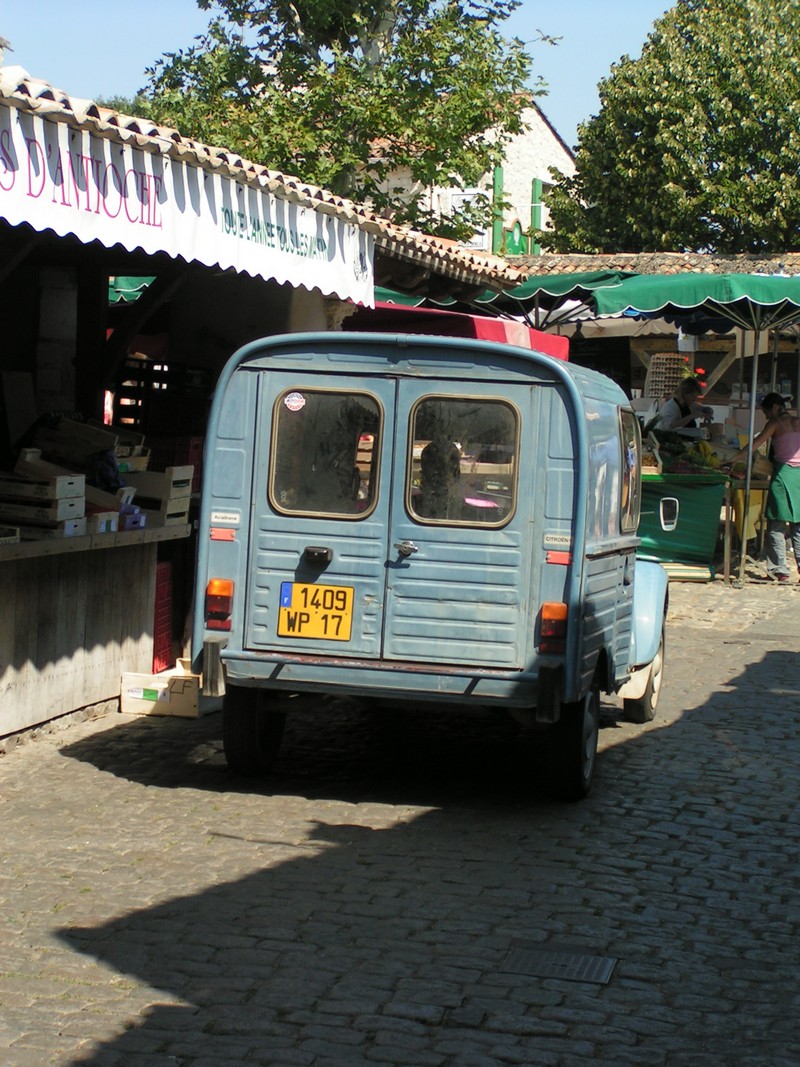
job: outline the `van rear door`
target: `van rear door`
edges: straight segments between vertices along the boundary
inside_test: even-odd
[[[531,560],[530,508],[535,494],[535,464],[521,462],[521,441],[532,434],[535,393],[528,384],[495,385],[372,375],[355,377],[272,370],[260,377],[249,553],[246,648],[327,657],[351,657],[517,669],[522,667],[533,621],[528,600]]]
[[[379,657],[382,631],[389,507],[393,461],[392,436],[396,389],[394,381],[378,377],[361,379],[320,374],[272,371],[260,374],[251,514],[245,640],[249,649],[330,655]]]
[[[530,462],[521,471],[520,448],[530,415],[531,386],[518,384],[504,386],[500,396],[496,384],[467,382],[402,380],[399,384],[395,450],[398,464],[391,500],[383,655],[385,659],[448,663],[512,669],[521,667],[531,624],[528,594],[531,561],[530,520],[525,508],[533,498],[533,471]]]

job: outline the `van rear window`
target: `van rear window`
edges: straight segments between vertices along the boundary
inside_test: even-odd
[[[270,503],[278,511],[292,514],[325,515],[358,519],[370,514],[376,503],[380,450],[379,443],[383,419],[382,409],[376,398],[368,394],[349,391],[304,389],[286,391],[278,397],[274,408],[269,486]]]
[[[638,422],[633,412],[621,411],[620,417],[623,457],[620,525],[622,533],[631,533],[637,530],[640,515],[641,491],[640,465],[641,461],[641,436]]]
[[[515,510],[518,461],[519,418],[516,409],[505,400],[443,396],[429,396],[421,399],[412,409],[406,498],[408,510],[415,519],[424,523],[455,523],[476,526],[499,526],[507,522]]]

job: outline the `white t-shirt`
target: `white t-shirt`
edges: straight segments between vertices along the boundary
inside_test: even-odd
[[[685,417],[678,403],[674,398],[670,398],[659,410],[659,419],[655,429],[670,430]]]

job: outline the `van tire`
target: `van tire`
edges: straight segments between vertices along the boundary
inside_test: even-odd
[[[549,784],[551,794],[557,799],[571,801],[583,799],[590,791],[593,781],[596,762],[599,731],[599,686],[594,682],[582,699],[574,703],[562,704],[560,719],[548,729],[547,739]]]
[[[285,724],[286,712],[268,708],[270,694],[258,688],[228,686],[223,702],[222,719],[223,747],[228,766],[234,773],[247,776],[254,776],[266,773],[272,768],[279,751]]]
[[[659,645],[655,656],[652,662],[650,674],[644,694],[639,698],[627,698],[623,700],[623,709],[625,718],[628,722],[636,724],[646,724],[655,718],[657,705],[659,700],[663,679],[665,644],[665,627],[663,623]]]

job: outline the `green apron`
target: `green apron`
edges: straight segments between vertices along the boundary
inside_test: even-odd
[[[793,467],[786,464],[776,465],[771,479],[765,511],[765,517],[769,520],[774,520],[800,524],[800,467]]]

